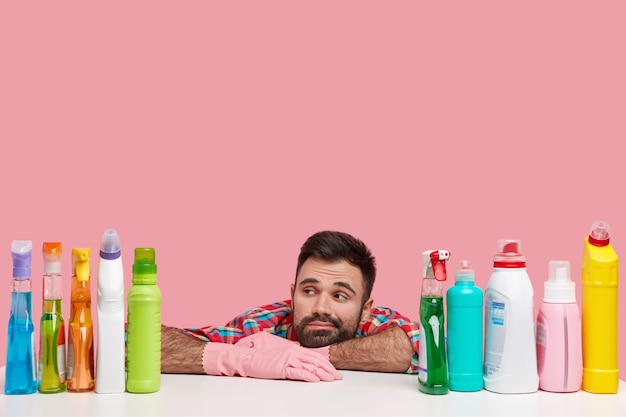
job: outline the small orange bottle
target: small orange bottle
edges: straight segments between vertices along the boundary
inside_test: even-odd
[[[93,391],[95,387],[94,372],[93,325],[91,314],[90,267],[89,259],[90,253],[90,248],[72,248],[72,280],[70,314],[68,338],[67,379],[67,390],[73,392],[82,392]]]

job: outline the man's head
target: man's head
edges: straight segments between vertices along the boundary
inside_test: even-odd
[[[376,273],[375,259],[366,245],[358,239],[346,233],[334,231],[323,231],[310,236],[301,248],[297,265],[295,283],[291,285],[292,304],[294,315],[294,330],[299,342],[305,347],[321,347],[354,337],[360,322],[366,321],[370,314],[373,302],[371,295]]]

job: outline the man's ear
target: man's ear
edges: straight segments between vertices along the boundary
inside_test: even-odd
[[[293,300],[295,288],[295,284],[293,282],[290,286],[291,298],[292,304],[293,306]]]
[[[373,298],[370,297],[364,304],[361,316],[361,321],[359,322],[363,323],[366,322],[369,318],[370,317],[373,306]]]

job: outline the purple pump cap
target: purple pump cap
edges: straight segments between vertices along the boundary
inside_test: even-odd
[[[13,271],[13,278],[18,279],[31,279],[31,269],[32,247],[32,241],[28,240],[14,240],[11,247],[12,251]]]
[[[119,237],[115,229],[107,229],[103,234],[101,241],[100,250],[100,258],[108,260],[113,260],[119,258],[121,255],[121,245]]]

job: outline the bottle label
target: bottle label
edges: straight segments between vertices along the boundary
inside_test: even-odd
[[[536,341],[537,361],[539,376],[542,373],[545,359],[546,345],[546,328],[544,320],[541,315],[537,318],[536,331]]]
[[[74,347],[72,342],[72,338],[70,337],[68,341],[67,350],[67,354],[66,373],[65,377],[68,381],[69,380],[71,379],[73,375],[74,355]]]
[[[427,383],[428,362],[427,351],[427,342],[425,338],[425,335],[420,337],[419,349],[418,364],[418,378],[422,383]],[[425,332],[422,329],[421,332]]]
[[[495,374],[500,370],[506,335],[507,309],[507,304],[505,299],[500,297],[496,294],[491,292],[487,292],[486,297],[486,326],[485,355],[485,367],[484,372],[485,376],[490,376]]]
[[[64,324],[62,321],[60,328],[57,344],[57,361],[59,378],[61,383],[65,382],[66,367],[65,358],[65,331]]]

